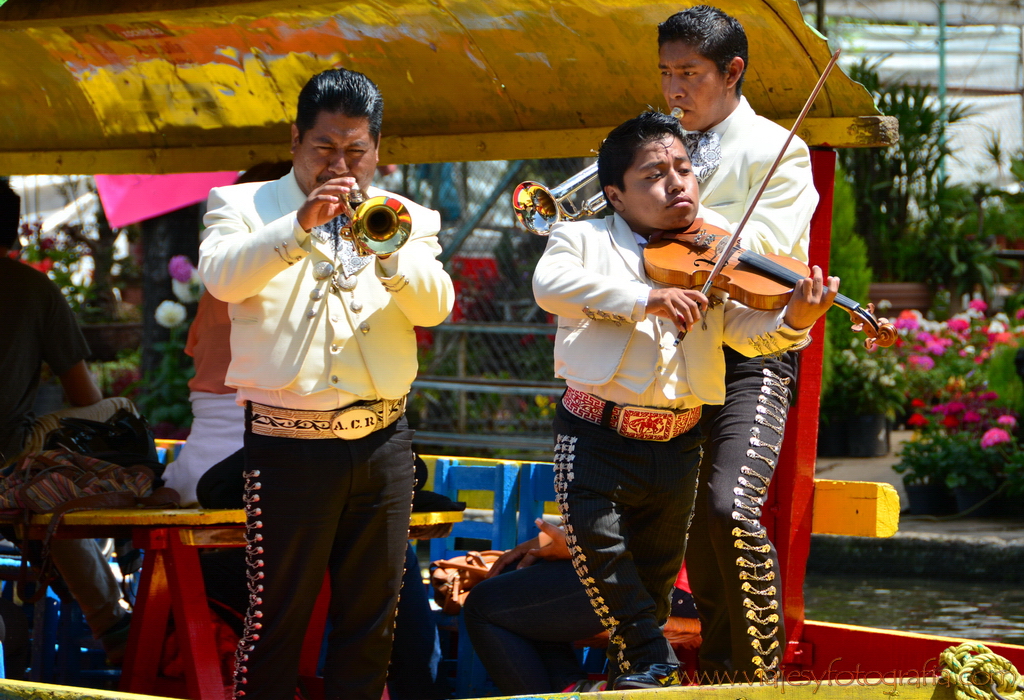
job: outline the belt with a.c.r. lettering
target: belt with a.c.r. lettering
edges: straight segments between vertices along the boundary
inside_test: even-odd
[[[358,439],[391,425],[404,414],[407,397],[396,399],[380,399],[376,401],[359,402],[342,408],[326,411],[319,411],[283,408],[264,405],[247,401],[246,422],[247,430],[258,435],[304,439]]]

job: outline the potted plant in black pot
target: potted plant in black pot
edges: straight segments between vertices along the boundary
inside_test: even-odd
[[[991,391],[965,392],[931,408],[926,422],[916,421],[919,431],[913,440],[906,442],[893,469],[903,475],[912,514],[946,515],[951,512],[968,513],[976,517],[1000,516],[1003,511],[1002,495],[1017,481],[1008,481],[1008,475],[1012,473],[1016,479],[1024,459],[1014,432],[1017,426],[1017,417],[1012,411],[995,403],[999,395]],[[941,493],[944,486],[953,499]],[[924,417],[922,412],[913,415]]]
[[[833,359],[831,380],[828,389],[822,397],[818,450],[819,456],[879,457],[889,453],[892,421],[906,401],[906,380],[903,366],[895,355],[883,349],[867,350],[859,339],[853,337],[848,346],[838,351]]]

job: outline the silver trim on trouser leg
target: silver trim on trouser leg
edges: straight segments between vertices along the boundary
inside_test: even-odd
[[[747,458],[766,464],[770,473],[767,478],[749,465],[742,465],[734,489],[734,509],[732,517],[736,524],[732,531],[734,547],[742,552],[769,554],[772,548],[765,529],[760,522],[766,495],[783,441],[786,418],[790,402],[789,378],[783,378],[767,368],[762,368],[762,383],[748,442]],[[743,594],[742,606],[746,609],[745,618],[749,623],[746,632],[752,653],[751,662],[756,668],[755,674],[762,680],[772,680],[778,673],[780,655],[774,652],[781,646],[778,638],[780,617],[777,585],[769,583],[777,580],[772,559],[758,561],[747,553],[736,558],[739,587]],[[756,478],[760,486],[751,479]]]
[[[575,446],[579,438],[558,433],[554,448],[554,483],[557,503],[566,533],[566,542],[573,566],[603,627],[609,631],[609,647],[615,649],[615,660],[621,673],[630,670],[630,664],[624,655],[624,639],[615,632],[620,622],[612,615],[589,570],[586,557],[579,545],[570,519],[567,501],[568,483],[574,480],[573,467]]]
[[[245,482],[243,496],[246,514],[245,551],[247,587],[249,594],[249,603],[241,637],[235,651],[234,694],[237,699],[246,695],[244,687],[247,683],[247,664],[249,660],[249,653],[253,651],[256,643],[260,638],[262,612],[260,608],[264,587],[261,583],[265,576],[262,570],[264,562],[260,557],[264,551],[262,546],[263,536],[258,532],[264,524],[257,519],[263,512],[257,504],[260,500],[260,491],[262,484],[256,480],[261,475],[259,470],[242,472]]]

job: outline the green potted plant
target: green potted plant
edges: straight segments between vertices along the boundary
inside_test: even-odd
[[[834,358],[829,388],[822,400],[822,418],[819,433],[819,456],[881,457],[889,452],[891,423],[904,404],[906,397],[906,381],[904,369],[895,356],[884,349],[869,351],[863,345],[862,339],[852,338],[847,347],[840,349]]]

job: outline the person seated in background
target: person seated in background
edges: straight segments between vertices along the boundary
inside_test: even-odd
[[[89,349],[72,311],[60,290],[46,275],[9,257],[10,252],[17,249],[20,214],[20,198],[5,181],[0,187],[0,329],[0,365],[4,372],[4,387],[0,394],[0,465],[10,465],[25,455],[42,450],[47,434],[60,426],[60,417],[74,417],[104,422],[123,407],[135,411],[132,403],[126,398],[104,399],[85,362]],[[111,663],[120,663],[127,643],[130,615],[121,603],[122,595],[119,585],[97,543],[91,539],[53,539],[50,548],[54,562],[69,591],[81,608],[93,636],[100,641]],[[36,418],[32,410],[40,379],[43,362],[58,378],[72,407]]]
[[[839,286],[838,278],[824,279],[820,267],[796,284],[786,309],[764,312],[744,306],[716,289],[716,304],[698,290],[662,285],[647,276],[643,261],[648,243],[659,238],[702,233],[706,222],[698,217],[699,190],[678,119],[655,112],[646,112],[613,129],[600,147],[597,177],[615,214],[605,219],[556,223],[534,274],[533,287],[539,307],[559,317],[554,353],[555,373],[568,384],[553,421],[555,488],[574,566],[594,611],[610,634],[608,650],[613,689],[656,688],[679,684],[678,661],[662,630],[670,613],[669,594],[684,557],[686,536],[695,496],[703,436],[698,425],[703,404],[721,404],[725,395],[725,344],[749,358],[785,350],[804,341],[811,326],[831,305]]]
[[[539,535],[507,551],[494,563],[486,579],[472,588],[463,607],[467,630],[474,649],[502,695],[527,695],[560,692],[596,692],[605,689],[605,680],[591,680],[581,664],[573,644],[600,635],[603,629],[600,619],[593,612],[588,597],[573,568],[563,529],[538,518]],[[678,586],[672,589],[671,633],[665,633],[673,647],[696,648],[700,639],[695,609],[690,592]]]
[[[224,380],[231,360],[230,343],[231,323],[227,304],[205,291],[199,301],[195,317],[189,328],[185,351],[194,360],[195,374],[189,384],[193,420],[189,436],[175,459],[168,464],[163,474],[164,484],[178,491],[182,506],[197,506],[196,486],[203,475],[214,465],[243,449],[245,409],[236,402],[236,388],[225,385]],[[290,160],[257,164],[238,177],[236,184],[276,180],[287,174],[291,168]]]

